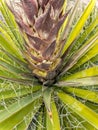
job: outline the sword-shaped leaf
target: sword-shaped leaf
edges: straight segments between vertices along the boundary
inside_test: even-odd
[[[52,114],[53,121],[52,123],[48,114],[47,115],[47,130],[60,130],[60,122],[59,118],[58,113],[55,102],[52,100],[51,106]]]
[[[12,104],[12,105],[7,108],[7,111],[6,109],[1,112],[0,113],[0,129],[3,130],[10,130],[12,129],[19,123],[23,120],[25,116],[32,112],[33,112],[34,115],[35,113],[39,108],[41,104],[41,103],[42,102],[38,101],[41,95],[41,91],[39,92],[38,92],[34,94],[27,96],[24,98],[20,99],[20,101]]]
[[[11,87],[10,90],[8,88],[0,91],[0,100],[2,100],[3,98],[3,100],[15,98],[13,97],[21,97],[25,95],[33,93],[39,90],[40,88],[41,90],[41,86],[36,86],[30,87],[26,86],[22,86],[22,88],[17,88],[19,87],[15,88],[12,89]]]
[[[73,87],[77,86],[75,87],[83,86],[87,86],[98,85],[98,76],[94,76],[96,77],[90,77],[84,78],[76,79],[65,81],[61,81],[56,84],[58,86],[75,86]]]
[[[6,31],[10,36],[12,38],[16,45],[18,45],[18,48],[19,46],[22,50],[23,48],[22,44],[23,46],[23,39],[19,31],[19,29],[17,25],[14,17],[6,5],[4,0],[1,0],[0,5],[0,10],[2,13],[4,20],[7,24],[8,25],[5,25],[1,23],[2,25],[2,27],[5,31],[6,29]]]
[[[64,91],[75,95],[76,96],[86,100],[90,101],[94,103],[98,103],[98,92],[90,91],[92,90],[88,90],[76,88],[69,87],[71,88],[67,87],[66,87],[65,86]]]
[[[66,104],[67,104],[70,109],[76,113],[81,117],[88,122],[97,129],[98,129],[98,114],[93,111],[85,105],[81,103],[81,102],[69,95],[63,92],[59,92],[58,95],[61,100],[62,101]]]
[[[51,121],[53,120],[52,117],[51,104],[51,99],[52,89],[50,88],[45,88],[47,89],[43,90],[43,99],[48,113]]]
[[[89,77],[98,76],[98,66],[96,66],[86,69],[83,70],[70,75],[66,77],[64,77],[60,80],[67,80],[65,81],[76,79],[85,78]]]
[[[92,50],[92,49],[98,42],[98,32],[93,36],[80,48],[68,61],[63,68],[63,70],[62,74],[63,74],[73,67],[75,65],[77,65],[78,60],[82,57],[88,52],[91,50]]]
[[[77,37],[80,33],[82,28],[83,28],[84,25],[87,20],[88,17],[92,11],[95,5],[96,1],[97,0],[91,0],[87,7],[80,18],[71,32],[68,38],[66,43],[65,44],[63,51],[63,53],[66,51],[71,44],[72,42],[73,44],[73,42]]]
[[[76,66],[75,66],[71,69],[73,70],[77,68],[85,63],[95,57],[96,57],[96,59],[95,60],[97,61],[97,57],[96,56],[98,55],[98,49],[95,48],[98,48],[98,41],[95,46],[86,53],[77,63]]]

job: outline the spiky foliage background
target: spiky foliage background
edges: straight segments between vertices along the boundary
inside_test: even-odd
[[[65,16],[65,12],[69,12],[63,22],[60,26],[59,31],[57,31],[55,35],[56,41],[56,45],[59,45],[63,38],[63,45],[61,52],[59,56],[62,62],[59,62],[61,66],[57,72],[59,72],[53,80],[56,78],[56,81],[49,84],[49,81],[46,87],[44,83],[38,76],[35,77],[34,73],[31,73],[36,69],[31,67],[30,61],[32,60],[30,56],[26,57],[24,52],[30,51],[26,48],[27,38],[28,40],[27,28],[24,28],[25,31],[19,29],[18,26],[20,21],[17,21],[17,17],[14,17],[8,8],[3,0],[0,0],[0,10],[4,19],[0,21],[0,130],[56,130],[97,130],[98,128],[98,72],[98,35],[98,11],[95,7],[96,0],[90,1],[87,7],[80,8],[80,4],[78,0],[77,0],[75,5],[70,11],[70,3],[68,7],[66,5],[66,1],[60,0],[64,2],[62,8],[62,17]],[[57,46],[56,53],[60,51]],[[59,11],[58,6],[57,7],[57,11]],[[22,15],[19,11],[20,17]],[[42,79],[44,79],[43,76],[42,74]],[[53,0],[54,2],[57,0]]]

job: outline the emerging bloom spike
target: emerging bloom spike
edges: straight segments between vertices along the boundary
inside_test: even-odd
[[[24,52],[25,57],[27,60],[29,64],[30,69],[32,70],[32,74],[36,76],[36,77],[40,79],[40,81],[44,83],[51,80],[53,83],[55,80],[55,78],[58,74],[57,70],[61,65],[61,60],[62,60],[60,56],[62,47],[63,47],[64,41],[66,39],[62,39],[57,45],[57,36],[59,31],[61,27],[68,15],[69,11],[65,14],[62,13],[62,7],[64,3],[64,0],[57,0],[59,1],[53,0],[37,0],[39,1],[33,0],[19,0],[21,1],[17,3],[14,1],[7,2],[7,4],[9,8],[14,15],[17,23],[23,35],[25,42],[25,48],[26,48]],[[14,8],[14,5],[18,6],[17,7],[17,9]],[[59,43],[59,47],[57,52],[57,48]]]

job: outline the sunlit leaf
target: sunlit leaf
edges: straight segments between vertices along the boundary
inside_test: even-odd
[[[94,7],[96,0],[91,0],[89,4],[83,13],[79,20],[76,24],[69,36],[63,50],[63,54],[66,50],[75,39],[76,39],[84,25],[88,17],[92,11]]]
[[[41,102],[37,101],[40,99],[37,99],[41,96],[41,92],[39,93],[38,91],[38,93],[31,95],[28,96],[22,99],[19,100],[21,101],[12,104],[12,105],[7,108],[7,110],[3,110],[0,114],[1,115],[0,118],[0,129],[3,130],[7,130],[5,129],[10,130],[13,128],[24,119],[25,116],[31,112],[34,112],[35,115],[35,113],[38,109],[41,104]]]
[[[51,107],[51,99],[52,89],[50,88],[46,88],[43,92],[43,99],[48,113],[50,118],[50,120],[52,120],[52,116]]]
[[[97,129],[98,127],[98,114],[93,111],[85,105],[80,102],[74,98],[69,95],[62,92],[59,92],[58,95],[61,100],[66,104],[67,104],[70,109],[71,109],[81,117],[92,125]]]
[[[52,115],[53,121],[52,123],[48,114],[47,115],[47,130],[51,130],[49,129],[54,130],[60,130],[60,123],[57,109],[54,101],[52,101],[51,105]]]
[[[68,88],[64,88],[65,92],[66,92],[76,95],[78,97],[82,98],[86,100],[88,100],[95,103],[98,103],[98,92],[96,92],[89,90],[82,89],[76,88],[66,87]]]
[[[16,97],[20,97],[28,94],[34,93],[34,92],[39,90],[41,87],[42,86],[35,86],[31,87],[27,86],[28,87],[25,86],[21,88],[19,88],[15,89],[17,88],[13,89],[7,90],[9,89],[1,90],[0,93],[0,100],[2,100],[3,98],[3,100],[12,98]]]
[[[78,60],[85,55],[86,55],[87,51],[88,53],[90,49],[91,51],[92,49],[98,42],[98,33],[97,33],[89,39],[81,48],[77,51],[76,52],[68,61],[65,66],[64,68],[63,66],[63,70],[62,74],[63,74],[70,69],[75,65],[77,65]]]
[[[85,86],[98,85],[98,76],[94,77],[90,77],[77,79],[70,80],[66,81],[65,79],[65,81],[61,81],[57,83],[57,86],[78,86],[76,87],[81,86]]]
[[[65,81],[76,79],[84,78],[87,77],[85,78],[89,77],[98,76],[98,66],[96,66],[86,69],[83,70],[75,73],[73,74],[68,75],[70,76],[64,77],[63,76],[62,80],[67,80]]]

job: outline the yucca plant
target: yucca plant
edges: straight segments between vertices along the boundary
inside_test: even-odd
[[[0,10],[2,15],[2,19],[0,22],[0,130],[98,130],[98,67],[98,60],[98,9],[95,8],[96,0],[91,0],[86,7],[84,5],[80,6],[81,5],[79,0],[76,0],[74,7],[70,7],[69,1],[63,0],[0,0]]]

